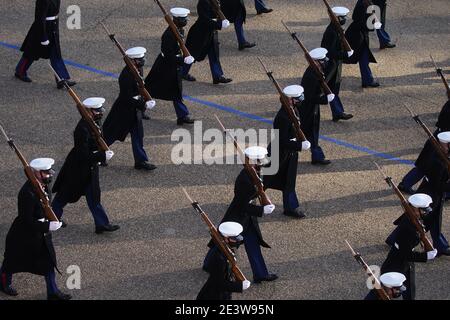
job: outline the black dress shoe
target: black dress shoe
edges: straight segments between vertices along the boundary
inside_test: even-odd
[[[185,75],[182,77],[182,78],[187,81],[194,82],[196,81],[196,78],[189,74]]]
[[[263,281],[269,281],[267,282],[273,281],[279,278],[278,277],[276,274],[268,274],[266,277],[258,279],[255,278],[254,281],[254,283],[261,283]]]
[[[142,170],[151,171],[156,169],[157,167],[154,165],[147,162],[142,162],[140,163],[135,163],[135,164],[134,168],[138,170]]]
[[[273,11],[273,9],[269,8],[264,8],[264,9],[257,11],[257,15],[259,15],[263,13],[269,13]]]
[[[292,217],[299,219],[305,218],[306,216],[306,214],[299,208],[294,209],[296,210],[285,210],[283,213],[284,215]]]
[[[380,86],[380,84],[376,81],[374,81],[370,84],[363,84],[362,87],[365,88],[370,88],[368,87],[375,88]]]
[[[256,46],[256,43],[244,42],[246,43],[239,44],[239,50],[241,51],[247,48],[251,48]]]
[[[19,79],[24,82],[30,83],[33,81],[26,75],[21,75],[17,73],[15,73],[15,77]]]
[[[0,291],[6,294],[6,295],[13,296],[17,296],[18,294],[18,292],[10,285],[8,285],[4,287],[0,281]]]
[[[230,78],[226,78],[223,76],[221,76],[221,77],[217,79],[213,79],[213,84],[226,83],[232,82],[232,79]]]
[[[58,292],[53,294],[49,294],[47,297],[47,300],[57,301],[62,300],[68,300],[72,299],[72,296],[69,294],[65,294],[59,291]]]
[[[119,229],[121,227],[117,225],[113,225],[109,224],[108,225],[100,226],[96,226],[95,231],[96,234],[102,234],[104,232],[113,232]]]
[[[437,256],[442,256],[442,255],[446,256],[450,256],[450,248],[446,248],[445,250],[439,251],[438,252]]]
[[[65,83],[69,86],[71,87],[72,86],[76,85],[76,82],[71,80],[62,80],[57,82],[57,89],[61,89],[64,88],[64,83]]]
[[[348,120],[354,117],[352,116],[354,115],[347,113],[342,113],[341,115],[334,117],[333,117],[332,121],[334,122],[338,122],[340,120]]]
[[[188,116],[184,118],[177,119],[177,125],[189,124],[193,124],[195,121],[195,120],[191,118]]]
[[[314,165],[328,165],[332,162],[330,160],[324,159],[322,160],[312,160],[311,164]]]
[[[380,45],[380,50],[382,50],[388,48],[395,48],[396,46],[395,44],[391,43],[386,43],[388,44],[384,44]]]
[[[407,194],[412,195],[416,193],[411,187],[406,187],[401,181],[398,186],[398,189],[403,192]]]

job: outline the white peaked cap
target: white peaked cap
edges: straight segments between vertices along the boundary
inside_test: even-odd
[[[432,198],[428,195],[423,193],[418,193],[409,197],[408,200],[409,203],[416,208],[428,208],[432,202]]]
[[[104,98],[100,97],[92,97],[84,100],[83,103],[86,107],[86,108],[93,109],[97,109],[102,107],[106,100]]]
[[[236,222],[224,222],[219,225],[219,231],[223,236],[228,237],[235,237],[241,234],[243,230],[243,229],[242,225]]]
[[[310,56],[315,60],[320,60],[325,59],[328,52],[328,50],[320,47],[321,48],[317,48],[309,52]]]
[[[438,134],[438,139],[441,141],[439,142],[446,143],[450,143],[450,131],[445,131],[447,132],[443,132]]]
[[[350,10],[348,8],[340,6],[336,6],[338,7],[333,7],[332,10],[335,15],[339,17],[347,16]]]
[[[126,51],[126,55],[131,58],[134,59],[136,59],[143,58],[146,52],[147,52],[146,48],[142,47],[133,47],[135,48],[131,48]]]
[[[189,10],[185,8],[175,7],[177,8],[172,8],[170,11],[173,17],[177,17],[184,18],[186,17],[190,14],[190,10]]]
[[[268,154],[268,150],[264,147],[257,146],[254,146],[247,148],[244,152],[247,157],[251,160],[260,160],[264,159],[267,155]]]
[[[283,89],[283,93],[287,96],[293,98],[299,97],[304,93],[304,89],[302,86],[298,85],[291,85],[289,86],[288,86]]]
[[[30,162],[30,167],[37,171],[41,171],[50,170],[55,162],[54,159],[50,158],[39,158],[35,159]]]
[[[390,273],[385,273],[380,276],[380,280],[385,287],[392,288],[401,287],[406,279],[406,278],[403,274],[396,272],[388,272]]]

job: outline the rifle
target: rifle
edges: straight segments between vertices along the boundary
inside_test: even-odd
[[[334,24],[335,28],[341,36],[341,40],[343,48],[348,52],[352,52],[353,51],[345,36],[344,30],[343,29],[337,17],[332,10],[332,9],[327,0],[323,0],[324,3],[327,8],[328,14],[332,23]]]
[[[284,93],[276,79],[273,76],[273,72],[268,70],[265,65],[259,57],[257,58],[263,67],[266,73],[275,86],[280,96],[280,98],[283,107],[287,113],[290,120],[294,128],[297,141],[305,141],[307,140],[304,134],[301,129],[300,125],[300,121],[295,112],[288,98]]]
[[[15,152],[23,166],[26,175],[28,179],[32,185],[35,193],[38,197],[43,210],[45,216],[47,220],[59,222],[59,221],[55,214],[50,205],[50,201],[48,195],[44,189],[42,185],[37,179],[32,168],[30,166],[25,158],[15,144],[13,140],[8,137],[2,125],[0,125],[0,130],[4,136],[8,144]]]
[[[235,147],[239,154],[245,159],[244,163],[244,167],[247,172],[250,176],[253,183],[257,190],[258,197],[260,202],[262,206],[271,205],[272,203],[270,199],[269,199],[264,190],[264,186],[262,181],[254,167],[250,165],[250,161],[249,159],[242,150],[239,145],[235,138],[227,131],[217,115],[214,115],[220,126],[225,134],[229,134],[233,141]]]
[[[354,251],[354,250],[347,240],[345,240],[345,241],[347,245],[350,249],[355,260],[363,267],[367,274],[373,278],[373,284],[377,294],[379,296],[380,300],[391,300],[389,296],[384,289],[381,284],[379,279],[378,279],[362,257],[360,253]]]
[[[100,151],[108,151],[109,149],[108,145],[107,145],[102,136],[101,130],[99,126],[95,122],[92,117],[90,113],[81,101],[80,99],[71,87],[64,81],[63,84],[75,102],[78,110],[81,116],[87,123],[93,135],[99,150]],[[50,67],[58,81],[62,81],[61,80],[55,70],[54,70],[49,63]]]
[[[186,57],[191,56],[191,55],[185,44],[179,31],[172,19],[170,15],[169,15],[164,7],[159,0],[155,0],[156,3],[160,8],[163,14],[165,19],[168,24],[180,47],[183,53],[183,56]]]
[[[448,98],[449,100],[450,98],[450,87],[448,82],[443,73],[443,72],[442,68],[439,68],[435,62],[435,61],[430,53],[430,57],[435,67],[437,73],[441,78],[443,82],[446,89],[447,94]]]
[[[200,206],[198,202],[192,200],[192,199],[183,186],[182,189],[188,200],[189,200],[195,211],[199,213],[209,229],[212,239],[216,245],[227,259],[231,266],[231,270],[237,280],[242,281],[248,280],[247,279],[237,265],[237,261],[233,252],[228,245],[224,240],[222,236],[218,231],[207,215]]]
[[[115,37],[115,34],[111,34],[102,21],[100,23],[111,40],[117,47],[121,53],[126,64],[129,70],[132,74],[137,83],[139,94],[143,97],[146,102],[152,100],[153,100],[151,96],[145,87],[144,81],[135,64],[131,58],[127,55],[125,50]]]
[[[420,222],[418,214],[416,208],[412,207],[398,188],[393,182],[392,178],[386,175],[380,167],[375,161],[374,163],[382,175],[387,184],[391,187],[400,200],[403,209],[411,222],[419,234],[422,245],[427,252],[434,250],[433,246],[429,239],[427,238],[423,224]]]
[[[290,33],[292,37],[299,45],[303,51],[305,55],[305,57],[309,65],[313,69],[316,74],[317,78],[319,81],[323,92],[327,95],[333,94],[331,90],[325,80],[325,76],[323,71],[319,64],[310,56],[309,52],[298,37],[296,33],[297,32],[292,32],[289,28],[284,22],[285,21],[281,21],[284,26],[289,33]]]
[[[220,6],[219,0],[209,0],[210,4],[213,9],[213,10],[218,18],[223,21],[227,19],[221,9]]]
[[[429,129],[421,119],[409,108],[405,105],[404,106],[410,113],[415,122],[419,124],[423,129],[428,136],[435,150],[440,157],[441,159],[447,167],[447,170],[450,174],[450,160],[448,156],[442,147],[440,143]]]

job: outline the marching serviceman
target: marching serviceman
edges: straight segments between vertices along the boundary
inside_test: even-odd
[[[214,246],[211,250],[207,270],[209,273],[209,278],[197,296],[197,300],[232,300],[232,292],[242,292],[250,287],[250,281],[246,280],[243,281],[233,280],[230,263],[225,256],[217,246]],[[220,224],[218,229],[224,240],[232,250],[234,253],[243,241],[243,237],[240,235],[244,229],[239,223],[233,222],[225,222]]]
[[[118,97],[112,107],[103,125],[103,133],[108,147],[118,140],[123,142],[128,134],[131,136],[132,148],[134,159],[134,168],[138,170],[153,170],[157,167],[147,161],[149,160],[143,146],[144,130],[142,120],[142,112],[153,108],[156,105],[154,100],[145,101],[143,97],[139,95],[139,90],[136,81],[128,67],[126,65],[119,76],[119,82],[120,92]],[[146,49],[142,47],[135,47],[126,51],[126,55],[132,59],[135,63],[141,76],[142,76],[145,63],[145,57]]]
[[[57,287],[55,275],[55,268],[57,268],[56,256],[52,240],[52,236],[51,232],[58,230],[62,224],[61,222],[46,220],[40,200],[34,190],[32,183],[28,179],[20,191],[18,197],[18,216],[14,221],[6,237],[6,241],[4,259],[0,272],[0,290],[6,294],[12,296],[17,296],[18,292],[12,287],[12,275],[16,273],[26,272],[38,275],[44,276],[46,283],[48,300],[67,300],[72,299],[70,295],[62,293]],[[51,182],[54,172],[52,168],[55,160],[48,158],[38,158],[29,163],[37,180],[43,187],[50,199],[51,195],[49,185]]]
[[[322,149],[319,145],[320,117],[320,105],[325,105],[329,103],[327,95],[322,93],[320,82],[313,68],[309,66],[302,77],[301,84],[304,89],[304,94],[305,98],[302,104],[297,107],[301,121],[301,128],[311,145],[312,165],[327,165],[331,163],[331,161],[326,159]],[[323,48],[317,48],[308,53],[316,61],[322,70],[326,70],[328,67],[327,49]]]
[[[299,201],[296,192],[296,184],[298,160],[298,152],[309,149],[311,145],[308,141],[296,141],[295,130],[286,110],[282,105],[275,118],[273,126],[275,130],[279,130],[279,160],[278,158],[279,169],[276,175],[264,175],[264,187],[279,190],[283,192],[283,205],[284,209],[283,214],[297,218],[303,218],[307,215],[300,209]],[[292,85],[284,88],[283,92],[290,100],[294,110],[300,105],[304,99],[304,88],[298,85]],[[269,156],[276,156],[271,154],[271,145],[269,145]]]
[[[273,11],[273,9],[267,7],[267,6],[264,1],[265,0],[255,0],[255,8],[257,12],[258,15],[265,13],[269,13]]]
[[[393,48],[397,47],[396,46],[395,44],[391,42],[391,40],[390,36],[386,30],[385,31],[386,22],[386,18],[387,0],[373,0],[373,4],[379,7],[380,8],[381,16],[380,23],[381,21],[381,28],[377,30],[377,36],[379,40],[380,45],[380,49]]]
[[[276,207],[272,204],[264,206],[253,204],[256,200],[256,189],[247,170],[244,168],[240,173],[236,180],[234,188],[234,197],[222,221],[222,222],[233,221],[240,223],[243,227],[243,231],[244,243],[249,261],[252,269],[254,282],[259,284],[263,281],[273,281],[279,277],[275,274],[269,273],[262,255],[261,247],[270,248],[270,246],[264,241],[259,227],[258,218],[272,213]],[[266,158],[268,153],[267,148],[255,146],[245,149],[245,154],[249,159],[257,172],[260,176],[261,167],[263,162]],[[211,248],[206,257],[204,263],[204,269],[208,270],[209,261],[214,249],[214,244],[212,241],[208,244]]]
[[[30,29],[20,49],[23,53],[21,58],[15,69],[15,77],[25,82],[33,82],[28,76],[27,72],[33,62],[41,58],[45,59],[49,59],[53,68],[58,74],[61,80],[57,82],[57,88],[62,89],[64,80],[70,87],[77,83],[70,80],[70,76],[62,59],[59,36],[59,21],[58,16],[60,8],[60,0],[36,0],[35,15],[35,20]]]
[[[358,0],[353,12],[352,19],[353,21],[346,31],[345,35],[352,49],[354,50],[354,54],[345,61],[346,63],[353,64],[359,64],[363,88],[372,87],[378,87],[381,85],[374,79],[369,63],[377,63],[377,62],[370,49],[369,38],[369,31],[372,31],[381,27],[380,23],[378,22],[373,23],[374,27],[369,30],[368,23],[371,19],[371,15],[367,13],[367,8],[364,0]]]
[[[256,46],[256,44],[248,42],[245,37],[244,32],[243,25],[246,21],[246,9],[245,5],[244,0],[220,0],[222,10],[224,14],[231,23],[234,23],[235,30],[238,42],[238,46],[239,50],[242,50]]]
[[[391,299],[396,299],[403,295],[401,294],[406,291],[406,287],[402,284],[405,282],[406,278],[402,273],[394,272],[389,272],[381,275],[379,279],[380,283],[381,283],[382,287],[389,297]],[[364,300],[380,300],[378,295],[376,289],[372,289],[367,295]]]
[[[182,84],[182,74],[183,64],[191,65],[194,61],[194,57],[190,56],[184,58],[177,40],[169,26],[164,33],[161,40],[161,52],[158,56],[151,70],[145,80],[146,87],[153,98],[172,101],[176,112],[178,125],[189,124],[195,123],[189,115],[189,110],[183,101]],[[170,11],[173,17],[173,21],[179,32],[182,38],[184,38],[184,28],[187,24],[190,11],[184,8],[172,8]]]
[[[414,262],[426,262],[435,258],[437,254],[437,249],[427,252],[417,252],[413,250],[420,243],[420,238],[414,225],[406,214],[404,214],[393,223],[397,226],[395,233],[395,237],[389,253],[381,268],[381,273],[394,272],[398,272],[404,274],[406,278],[405,282],[406,290],[402,294],[404,300],[415,300],[415,271]],[[423,221],[430,210],[430,205],[432,201],[431,197],[421,193],[413,195],[408,198],[408,202],[420,212],[420,217]]]
[[[212,76],[213,80],[213,84],[228,83],[232,81],[232,79],[224,77],[224,75],[219,58],[219,50],[218,31],[229,27],[230,23],[227,19],[223,20],[219,19],[217,14],[211,4],[209,0],[199,0],[197,7],[198,18],[189,31],[186,42],[186,46],[197,62],[203,61],[208,56]],[[188,81],[197,81],[194,77],[189,74],[192,64],[185,64],[183,70],[183,78]]]
[[[99,180],[99,172],[98,165],[100,162],[109,161],[115,154],[111,151],[98,151],[98,147],[93,135],[87,122],[82,118],[78,123],[74,132],[74,146],[68,155],[53,187],[53,192],[57,193],[52,203],[52,207],[59,220],[62,216],[64,207],[69,203],[75,203],[84,195],[95,222],[95,232],[98,234],[119,230],[119,226],[110,224],[107,214],[101,203],[101,192]],[[105,98],[89,98],[83,101],[83,105],[90,110],[92,117],[99,127],[104,112],[103,105]]]
[[[342,67],[343,61],[353,54],[353,52],[348,52],[343,48],[341,35],[332,21],[327,28],[322,38],[321,47],[325,48],[328,52],[326,56],[330,59],[328,67],[326,71],[328,81],[328,85],[335,96],[335,99],[330,104],[332,114],[332,118],[334,122],[341,120],[349,120],[354,116],[349,113],[345,113],[344,108],[339,96],[342,77]],[[341,25],[344,26],[346,22],[349,9],[342,7],[333,7],[332,10],[337,17]]]

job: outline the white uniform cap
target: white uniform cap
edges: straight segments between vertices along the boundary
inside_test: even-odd
[[[267,155],[268,154],[268,150],[264,147],[257,146],[254,146],[247,148],[244,152],[247,157],[251,160],[260,160],[264,159]]]
[[[177,8],[172,8],[170,11],[173,17],[178,17],[183,18],[187,17],[190,13],[190,10],[186,9],[187,8],[183,8],[175,7]]]
[[[219,231],[223,236],[228,237],[235,237],[241,234],[243,230],[243,229],[242,225],[236,222],[224,222],[219,225]]]
[[[84,100],[83,103],[87,109],[97,109],[102,107],[106,100],[104,98],[100,97],[92,97]]]
[[[406,278],[403,274],[396,272],[388,272],[390,273],[385,273],[380,276],[380,280],[385,287],[392,288],[401,287],[406,279]]]
[[[344,17],[348,15],[349,11],[349,9],[345,7],[337,6],[339,7],[333,7],[332,10],[335,15],[339,17]]]
[[[290,85],[292,86],[288,86],[283,89],[283,93],[287,96],[292,98],[296,98],[301,96],[304,92],[304,88],[302,86],[298,85]]]
[[[50,158],[39,158],[35,159],[30,162],[30,167],[37,171],[43,171],[50,170],[55,162],[54,159]]]
[[[409,203],[416,208],[428,208],[432,202],[432,198],[428,195],[423,193],[418,193],[409,197],[408,200]]]
[[[321,48],[317,48],[309,52],[310,56],[315,60],[320,60],[325,59],[328,52],[328,50],[320,47]]]
[[[133,47],[135,48],[131,48],[126,51],[126,55],[131,58],[134,59],[136,59],[143,58],[145,54],[148,51],[143,47]]]
[[[446,143],[450,143],[450,131],[445,131],[447,132],[443,132],[438,134],[438,139],[441,141],[439,142]]]

